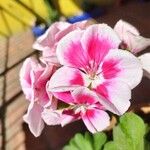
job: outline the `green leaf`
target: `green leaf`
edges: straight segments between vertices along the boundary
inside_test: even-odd
[[[79,149],[80,150],[84,150],[82,149],[86,150],[84,149],[88,150],[92,150],[92,147],[90,141],[86,140],[83,135],[79,134],[76,134],[73,141],[72,142],[76,144]]]
[[[146,144],[144,146],[145,150],[150,150],[150,125],[149,127],[146,123],[146,132],[144,144]]]
[[[78,135],[77,133],[73,139],[72,138],[68,146],[65,146],[63,150],[77,150],[75,149],[80,150],[93,150],[92,146],[90,141],[86,139],[83,135],[78,133]]]
[[[120,120],[119,124],[115,127],[113,129],[113,140],[106,143],[107,139],[107,138],[106,134],[102,132],[91,135],[90,133],[86,132],[84,136],[81,134],[76,134],[74,138],[69,142],[69,145],[65,146],[63,150],[150,150],[150,127],[147,126],[149,125],[145,125],[143,121],[140,117],[133,113],[126,113],[118,120]]]
[[[72,145],[68,145],[64,147],[63,150],[79,150],[76,146]]]
[[[116,146],[115,142],[111,141],[109,143],[108,141],[105,145],[104,150],[119,150],[117,148],[117,144]],[[122,150],[124,150],[123,148]]]
[[[101,132],[102,133],[97,133],[93,135],[93,144],[94,150],[101,150],[104,144],[106,143],[107,137],[105,133]]]
[[[129,140],[130,138],[133,145],[133,148],[137,150],[139,149],[142,150],[144,138],[143,138],[146,131],[145,125],[142,119],[138,116],[133,113],[128,113],[126,114],[120,118],[120,126],[122,130],[126,135],[127,138],[128,136]]]
[[[102,150],[102,148],[105,143],[107,139],[106,134],[101,132],[102,133],[98,133],[91,135],[90,133],[86,132],[84,136],[81,134],[79,134],[79,133],[74,136],[75,137],[71,139],[69,143],[70,144],[66,146],[62,149],[65,150]]]
[[[145,141],[144,150],[150,150],[150,142],[146,140]]]
[[[140,117],[133,113],[127,113],[120,118],[120,122],[118,126],[113,129],[113,140],[110,144],[106,144],[104,150],[113,150],[115,147],[115,150],[144,150],[144,141],[145,129],[145,125],[143,121]]]
[[[120,126],[118,126],[113,129],[113,134],[114,142],[117,148],[117,150],[133,150],[130,144],[127,142],[128,140],[125,133],[123,132]]]
[[[92,135],[88,132],[85,132],[85,136],[84,134],[85,139],[91,143],[92,146],[93,144],[93,139]]]

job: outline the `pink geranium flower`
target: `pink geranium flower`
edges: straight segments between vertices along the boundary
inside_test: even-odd
[[[63,126],[70,122],[74,121],[78,119],[82,119],[84,123],[90,132],[94,133],[100,131],[104,130],[105,128],[109,126],[110,122],[110,119],[108,115],[104,110],[104,107],[99,103],[97,95],[93,92],[89,90],[90,89],[83,87],[82,87],[75,89],[71,94],[73,99],[69,102],[70,106],[68,109],[64,109],[62,113],[63,114],[62,117],[61,125]]]
[[[20,72],[20,81],[22,89],[26,97],[30,102],[30,104],[27,113],[24,117],[25,122],[27,122],[31,131],[35,136],[39,136],[40,135],[42,130],[44,127],[44,123],[41,117],[41,114],[44,108],[48,106],[53,108],[54,109],[56,108],[57,104],[57,102],[53,100],[52,99],[52,94],[47,92],[46,88],[46,84],[47,82],[50,78],[52,74],[53,70],[53,66],[43,66],[39,64],[36,60],[32,58],[28,58],[24,62]]]
[[[89,22],[87,21],[82,21],[84,22],[80,22],[72,24],[65,22],[57,22],[51,25],[47,31],[41,36],[39,37],[33,45],[33,48],[39,50],[43,52],[43,57],[42,59],[48,63],[58,64],[58,61],[56,55],[56,50],[58,42],[67,34],[72,31],[77,30],[82,30],[86,28],[89,24]]]
[[[80,87],[71,92],[72,99],[71,99],[65,103],[69,104],[69,107],[60,110],[52,111],[49,109],[45,109],[42,114],[42,116],[44,120],[48,125],[52,125],[56,123],[60,124],[63,126],[73,121],[80,119],[82,119],[89,131],[93,133],[104,130],[109,124],[110,123],[108,114],[103,110],[105,110],[103,106],[99,103],[97,95],[93,92],[89,90],[90,89],[84,87]]]
[[[135,54],[143,50],[149,46],[150,46],[150,40],[149,38],[145,38],[141,36],[140,35],[139,31],[133,26],[130,24],[122,20],[119,20],[116,24],[114,28],[114,29],[122,41],[122,43],[121,47],[130,51]]]
[[[141,65],[139,61],[135,56],[128,52],[118,48],[121,41],[120,40],[112,28],[104,24],[100,24],[98,25],[91,25],[85,31],[80,30],[72,31],[59,41],[56,53],[59,61],[63,66],[55,72],[51,78],[48,86],[48,90],[52,92],[58,98],[66,103],[70,103],[74,100],[71,93],[77,90],[82,87],[86,87],[92,91],[91,97],[95,92],[97,97],[96,99],[108,110],[121,116],[127,110],[130,105],[131,93],[131,89],[138,85],[141,80],[142,76],[142,70]],[[85,97],[85,102],[87,100]]]

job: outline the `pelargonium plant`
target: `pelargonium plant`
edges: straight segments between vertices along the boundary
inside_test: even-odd
[[[109,111],[119,116],[124,114],[128,109],[130,107],[131,91],[134,88],[140,83],[143,76],[143,69],[150,73],[150,69],[148,65],[150,54],[148,53],[141,56],[137,57],[137,53],[143,50],[150,45],[150,39],[141,36],[136,28],[124,21],[121,20],[116,23],[114,29],[105,24],[89,24],[88,21],[79,22],[74,24],[70,24],[65,22],[57,22],[51,25],[47,31],[40,37],[36,41],[33,45],[33,48],[42,51],[42,55],[39,60],[40,62],[33,58],[27,58],[23,64],[20,73],[20,80],[22,89],[26,97],[30,102],[27,113],[23,116],[24,120],[28,125],[31,131],[36,137],[40,135],[44,127],[44,124],[51,125],[56,125],[60,124],[62,127],[71,122],[81,119],[89,131],[93,133],[101,131],[105,129],[109,126],[110,122]]]

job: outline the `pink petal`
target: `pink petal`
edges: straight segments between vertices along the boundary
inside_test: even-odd
[[[94,126],[89,119],[89,118],[86,114],[82,116],[82,119],[84,123],[88,130],[92,133],[96,133],[97,131]]]
[[[44,34],[37,39],[33,45],[33,48],[41,51],[45,51],[50,52],[53,47],[53,43],[55,42],[53,37],[58,31],[58,29],[53,26],[51,26]]]
[[[49,66],[47,65],[46,67],[42,67],[41,69],[38,68],[35,70],[33,72],[34,75],[33,75],[35,82],[34,80],[33,88],[35,89],[34,92],[35,95],[34,96],[37,100],[37,97],[41,105],[44,105],[49,102],[50,98],[47,92],[46,87],[47,82],[50,78],[51,75],[53,71],[53,66]]]
[[[20,71],[20,80],[22,81],[23,80],[27,80],[25,81],[29,84],[31,84],[30,73],[32,66],[32,62],[31,64],[32,60],[31,58],[27,58],[24,62]]]
[[[109,119],[110,121],[110,119],[107,113],[102,110],[96,109],[88,109],[84,115],[82,117],[83,121],[90,132],[93,133],[99,132],[105,129],[109,126],[110,122]]]
[[[56,40],[58,41],[62,39],[60,38],[62,38],[66,35],[72,31],[76,30],[76,29],[80,30],[84,30],[85,28],[89,26],[89,21],[80,21],[82,22],[73,23],[75,24],[70,24],[65,28],[64,28],[61,30],[60,31],[56,36]]]
[[[36,62],[37,63],[35,59],[31,58],[27,58],[24,62],[22,67],[20,71],[20,83],[23,91],[26,96],[27,99],[30,100],[33,98],[33,90],[31,89],[32,87],[32,85],[34,81],[33,80],[35,79],[31,78],[31,72],[32,68],[36,66]]]
[[[92,60],[98,64],[102,61],[105,56],[106,56],[110,49],[117,48],[118,48],[119,45],[121,41],[120,40],[117,35],[113,30],[113,29],[108,26],[105,24],[98,24],[96,25],[92,25],[87,28],[84,33],[81,40],[82,46],[87,52],[89,56],[89,59]]]
[[[130,33],[128,33],[128,38],[129,36],[128,40],[130,41],[130,44],[128,44],[128,48],[131,52],[135,54],[145,49],[150,46],[150,38],[145,38],[141,36],[135,36],[134,34]]]
[[[85,52],[83,48],[82,47],[81,43],[80,43],[83,32],[84,31],[78,30],[74,30],[76,31],[71,32],[64,37],[62,38],[58,44],[56,54],[60,63],[60,64],[73,67],[78,68],[85,68],[83,67],[87,65],[87,57]]]
[[[47,57],[54,55],[55,55],[57,45],[60,40],[66,35],[70,32],[77,29],[80,30],[82,30],[86,28],[89,24],[89,22],[87,21],[82,21],[84,22],[79,22],[74,24],[70,24],[66,22],[57,22],[51,25],[47,31],[40,37],[39,37],[33,45],[33,48],[36,49],[43,51],[43,57]],[[55,60],[51,57],[51,59],[49,63],[56,63],[54,62]]]
[[[126,34],[129,33],[131,33],[135,35],[139,35],[140,34],[138,30],[132,25],[127,22],[123,21],[124,20],[119,20],[116,24],[114,28],[115,32],[117,33],[121,40],[124,40],[122,41],[126,42],[127,38]]]
[[[54,110],[48,109],[44,109],[44,111],[42,113],[42,117],[44,121],[47,125],[59,125],[61,122],[61,111]]]
[[[70,27],[71,24],[67,22],[61,21],[57,22],[56,22],[52,25],[55,25],[59,30],[60,31],[64,30],[69,27]]]
[[[119,81],[117,82],[122,81],[129,85],[130,88],[132,89],[137,86],[140,82],[142,78],[143,73],[141,64],[139,60],[134,55],[127,51],[115,49],[112,49],[105,58],[104,62],[103,62],[102,71],[106,71],[103,74],[106,79],[112,78],[111,79],[115,78]],[[106,68],[109,67],[108,69]],[[111,62],[113,63],[110,63]]]
[[[58,60],[56,54],[53,54],[53,55],[45,57],[40,57],[40,59],[44,64],[49,65],[54,65],[59,67],[60,65]]]
[[[86,29],[84,33],[80,30],[78,30],[71,32],[64,37],[58,44],[56,53],[61,64],[64,65],[82,69],[82,70],[86,71],[88,67],[93,67],[93,64],[90,64],[94,62],[98,64],[100,63],[100,62],[105,56],[111,48],[118,48],[119,45],[121,41],[119,39],[116,34],[111,28],[106,25],[102,25],[104,24],[100,25],[92,25]],[[74,50],[76,50],[76,52],[74,55]]]
[[[134,53],[137,53],[143,50],[149,46],[150,46],[150,40],[149,38],[145,38],[141,36],[140,35],[139,31],[133,26],[130,24],[122,20],[119,20],[116,24],[114,28],[114,29],[120,38],[123,42],[124,43],[127,45],[127,49]]]
[[[61,126],[63,127],[68,124],[72,122],[76,121],[80,119],[80,116],[78,115],[72,115],[62,114]]]
[[[46,103],[50,103],[48,102],[51,101],[51,96],[50,98],[46,90],[46,87],[43,87],[39,90],[41,91],[36,91],[35,94],[36,92],[35,98],[38,98],[38,100],[40,104],[40,105],[44,106],[48,104]]]
[[[53,95],[58,99],[68,104],[70,104],[74,103],[74,100],[70,92],[70,91],[66,92],[53,92]]]
[[[108,110],[116,114],[121,115],[127,111],[130,105],[131,94],[131,90],[128,85],[121,81],[113,80],[106,80],[106,81],[98,86],[97,86],[95,90],[99,97],[99,100],[102,105]]]
[[[48,90],[52,92],[64,92],[72,90],[76,88],[84,85],[85,83],[84,78],[84,74],[80,71],[78,69],[67,67],[62,67],[56,71],[51,78],[49,83]]]
[[[97,100],[99,99],[96,94],[92,91],[85,87],[80,87],[76,89],[72,92],[73,99],[74,97],[74,102],[78,104],[93,104],[99,101]]]
[[[24,120],[28,125],[30,130],[35,137],[41,136],[40,135],[44,127],[44,123],[41,117],[41,112],[42,114],[43,109],[39,104],[35,103],[32,101],[29,106],[28,109],[27,114],[25,114],[23,118]]]
[[[150,53],[146,53],[140,56],[139,57],[140,60],[142,64],[142,66],[144,70],[144,75],[150,79]]]
[[[72,25],[74,29],[80,29],[84,30],[85,29],[94,22],[90,22],[89,20],[87,20],[83,21],[77,22],[73,24]]]
[[[46,85],[46,91],[49,99],[49,101],[45,104],[41,106],[45,106],[43,107],[45,108],[49,107],[47,108],[51,107],[50,108],[55,110],[56,109],[57,109],[58,100],[53,96],[53,93],[49,92],[48,89],[47,91],[48,87],[49,80]]]
[[[118,65],[120,62],[119,58],[118,60],[111,58],[113,59],[107,59],[109,60],[106,59],[103,63],[101,68],[104,79],[109,79],[117,77],[121,71],[121,70]]]
[[[49,52],[50,55],[50,53],[55,47],[55,43],[57,42],[55,38],[56,34],[60,32],[62,30],[68,27],[71,24],[64,22],[57,22],[53,24],[49,27],[49,28],[43,35],[39,37],[33,45],[33,48],[39,50],[43,51],[47,51],[47,56]]]
[[[47,81],[51,76],[52,75],[54,66],[52,65],[46,65],[46,66],[42,68],[42,73],[39,77],[37,82],[39,83],[37,84],[44,84],[42,83],[46,84],[43,82],[47,82]]]

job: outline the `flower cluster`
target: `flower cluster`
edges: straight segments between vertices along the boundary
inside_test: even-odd
[[[109,111],[118,115],[124,114],[128,109],[130,105],[131,94],[131,90],[139,84],[143,75],[143,71],[142,64],[139,59],[134,55],[150,45],[150,39],[142,37],[139,33],[136,28],[126,22],[119,20],[113,29],[105,24],[89,24],[87,21],[71,24],[64,22],[57,22],[51,25],[44,35],[38,38],[32,47],[43,52],[39,62],[33,58],[27,58],[22,67],[20,73],[20,80],[23,92],[30,103],[28,110],[24,117],[25,122],[28,123],[31,132],[36,136],[40,135],[45,123],[48,125],[59,125],[63,126],[71,122],[82,119],[88,130],[93,133],[104,130],[105,128],[109,126],[110,120],[108,113]]]

